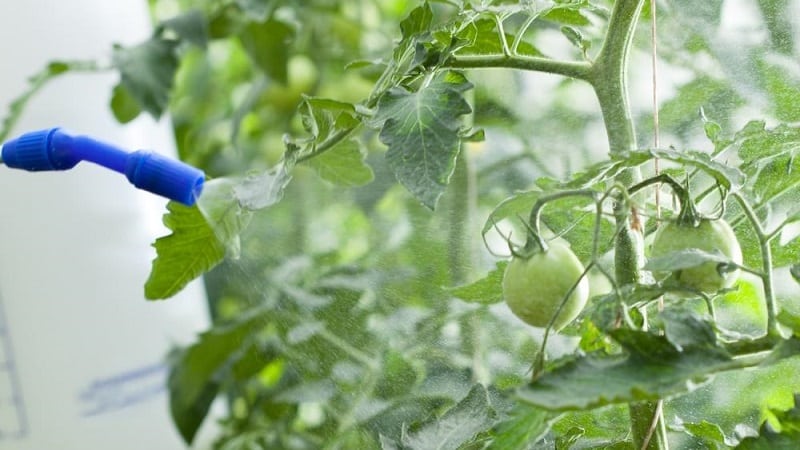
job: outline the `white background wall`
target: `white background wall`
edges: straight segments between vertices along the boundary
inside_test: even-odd
[[[0,326],[0,450],[184,449],[169,418],[163,385],[166,373],[160,363],[172,343],[185,343],[208,324],[201,285],[196,283],[179,296],[167,302],[146,302],[142,291],[154,253],[150,243],[166,231],[160,223],[166,201],[133,188],[123,176],[85,163],[66,173],[29,173],[0,167],[0,305],[4,313]],[[41,69],[51,59],[110,59],[111,43],[133,44],[147,37],[150,29],[145,0],[27,0],[0,2],[0,58],[0,117],[5,116],[8,103],[26,87],[26,78]],[[68,75],[52,83],[33,100],[14,134],[57,125],[132,149],[147,148],[174,154],[168,124],[144,117],[123,128],[116,124],[107,106],[116,75]],[[9,399],[14,393],[22,396],[21,408],[15,408]],[[12,359],[12,371],[2,371],[2,362]],[[15,374],[18,386],[11,385]]]

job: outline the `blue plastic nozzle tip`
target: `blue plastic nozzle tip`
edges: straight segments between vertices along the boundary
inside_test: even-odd
[[[61,155],[55,142],[60,131],[59,127],[26,133],[2,145],[2,160],[7,167],[31,171],[65,170],[73,167],[80,161],[66,154]]]
[[[203,171],[182,162],[165,157],[156,153],[144,151],[137,151],[128,155],[125,170],[125,174],[129,181],[136,187],[174,200],[189,206],[193,205],[201,193],[205,177]]]

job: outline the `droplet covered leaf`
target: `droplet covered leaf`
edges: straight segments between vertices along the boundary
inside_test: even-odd
[[[470,113],[471,109],[461,94],[472,86],[460,73],[448,72],[438,76],[414,92],[402,87],[393,87],[379,100],[377,120],[384,122],[379,139],[388,146],[386,158],[399,182],[427,207],[433,209],[448,183],[455,167],[455,159],[459,150],[461,122],[460,116]]]

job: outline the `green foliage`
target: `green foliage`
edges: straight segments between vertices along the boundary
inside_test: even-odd
[[[231,377],[241,380],[253,375],[252,371],[237,371],[241,364],[248,362],[245,358],[267,358],[263,355],[252,354],[249,350],[251,344],[247,342],[254,334],[258,326],[264,322],[264,312],[257,311],[237,318],[235,322],[214,329],[202,334],[196,343],[171,356],[173,367],[169,375],[168,386],[170,390],[170,408],[173,419],[181,435],[188,444],[192,442],[213,401],[217,396],[226,378]]]
[[[156,27],[152,37],[137,45],[114,48],[112,67],[121,77],[111,96],[111,112],[122,123],[140,114],[170,115],[181,159],[203,168],[210,178],[196,208],[169,203],[165,223],[173,233],[156,241],[157,256],[145,293],[148,298],[167,298],[204,273],[215,324],[194,343],[172,354],[169,384],[172,417],[185,441],[191,442],[215,398],[226,397],[229,409],[217,428],[216,449],[637,448],[653,417],[630,417],[627,403],[642,411],[662,400],[669,429],[663,437],[681,448],[778,448],[797,439],[797,410],[790,407],[798,364],[798,186],[798,128],[778,121],[796,121],[798,99],[792,48],[774,18],[788,16],[777,4],[765,9],[765,41],[727,43],[721,1],[658,3],[660,65],[680,71],[679,83],[663,99],[660,124],[664,148],[650,148],[652,113],[638,102],[630,109],[623,73],[649,84],[650,71],[627,67],[626,51],[649,52],[649,44],[636,33],[640,1],[367,1],[153,0]],[[506,262],[493,255],[524,249],[532,230],[546,241],[566,242],[588,270],[592,298],[575,322],[558,333],[529,328],[510,314],[500,289]],[[723,217],[733,226],[744,253],[740,279],[730,290],[706,295],[651,277],[649,271],[680,271],[706,263],[729,263],[716,253],[694,248],[647,260],[655,226],[680,212],[668,199],[676,187],[687,190],[704,217]],[[0,137],[15,123],[25,102],[50,79],[71,71],[97,68],[60,62],[47,67],[13,105]],[[595,138],[602,121],[611,133],[609,146]],[[652,177],[656,159],[670,179]],[[180,11],[175,17],[158,17],[158,11]],[[762,118],[740,124],[756,110]],[[533,76],[540,71],[571,79]],[[601,107],[583,102],[596,94]],[[488,251],[477,250],[482,236]]]
[[[467,302],[472,302],[482,304],[491,304],[503,301],[502,289],[501,286],[504,272],[508,264],[505,260],[497,263],[496,267],[488,273],[485,277],[466,285],[455,287],[449,290],[452,295]]]
[[[765,422],[760,431],[759,436],[755,437],[744,438],[736,448],[745,450],[766,449],[776,449],[791,448],[796,445],[800,437],[800,410],[797,405],[800,401],[795,395],[795,407],[786,411],[778,411],[772,412],[774,423]]]
[[[126,48],[119,46],[115,47],[113,58],[114,67],[119,71],[122,85],[129,94],[138,102],[142,109],[157,118],[161,116],[167,106],[175,72],[178,66],[178,60],[176,52],[177,42],[157,37],[153,38],[135,46]]]
[[[164,216],[164,223],[173,233],[157,239],[154,246],[159,254],[153,264],[153,270],[145,285],[145,296],[149,299],[163,299],[171,297],[184,288],[189,282],[217,265],[225,257],[225,246],[217,237],[212,226],[208,224],[197,207],[188,207],[171,201],[168,205],[169,213]]]
[[[470,113],[471,109],[461,94],[472,87],[460,73],[448,72],[425,82],[415,93],[401,87],[391,89],[382,96],[378,104],[377,119],[384,123],[379,137],[388,147],[386,158],[398,180],[402,184],[427,207],[433,209],[448,183],[455,168],[455,161],[459,148],[459,132],[462,124],[456,119],[462,115]]]

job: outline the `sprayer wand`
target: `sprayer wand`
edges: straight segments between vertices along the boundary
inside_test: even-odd
[[[26,133],[3,144],[0,154],[0,162],[8,167],[32,171],[48,171],[67,170],[72,168],[82,161],[88,161],[125,175],[130,182],[136,187],[190,206],[194,204],[202,191],[205,176],[203,171],[177,160],[165,157],[157,153],[141,150],[130,152],[107,143],[99,141],[87,136],[69,134],[60,128],[53,128]]]

